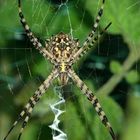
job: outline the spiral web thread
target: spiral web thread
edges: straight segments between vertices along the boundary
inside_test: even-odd
[[[49,127],[53,130],[52,131],[53,140],[67,140],[67,136],[61,129],[60,131],[59,124],[60,122],[59,117],[61,114],[65,112],[66,111],[64,111],[60,109],[60,105],[62,106],[65,102],[65,100],[62,96],[62,86],[58,86],[54,88],[55,92],[55,94],[57,94],[59,98],[59,99],[60,100],[55,103],[51,105],[50,106],[50,107],[54,114],[55,115],[54,119],[53,124],[52,123]]]

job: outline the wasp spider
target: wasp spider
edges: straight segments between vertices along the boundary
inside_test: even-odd
[[[33,109],[42,96],[47,90],[55,78],[58,78],[62,85],[66,85],[70,77],[74,82],[81,90],[81,91],[87,98],[91,103],[95,109],[100,119],[104,125],[108,130],[113,140],[117,139],[116,138],[114,132],[97,98],[93,93],[86,85],[77,75],[74,71],[72,67],[73,64],[80,58],[85,54],[87,53],[89,49],[93,46],[98,39],[103,33],[111,24],[110,22],[103,31],[98,36],[94,34],[96,33],[99,22],[103,13],[103,11],[105,0],[102,0],[102,4],[99,10],[94,24],[92,30],[83,44],[82,47],[79,47],[79,42],[77,39],[73,39],[72,36],[69,35],[61,32],[47,40],[46,44],[45,42],[45,47],[42,47],[42,45],[32,32],[25,19],[22,10],[21,6],[21,2],[22,1],[18,0],[19,15],[21,23],[26,32],[27,36],[35,48],[46,58],[51,61],[51,62],[54,66],[54,67],[51,73],[48,77],[40,86],[35,92],[33,96],[29,99],[28,103],[26,104],[24,108],[21,112],[18,118],[14,123],[10,130],[8,132],[4,139],[5,140],[6,140],[8,136],[20,120],[23,120],[22,126],[18,137],[18,140],[20,140],[23,131],[31,115]]]

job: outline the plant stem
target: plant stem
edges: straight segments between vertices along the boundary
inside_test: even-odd
[[[114,89],[118,84],[124,77],[126,74],[131,68],[140,58],[140,48],[138,47],[133,47],[133,48],[137,48],[137,52],[135,49],[132,50],[131,48],[131,51],[128,56],[126,60],[124,62],[122,66],[122,72],[117,74],[114,74],[101,88],[96,92],[97,96],[99,94],[101,94],[105,96],[109,95]]]

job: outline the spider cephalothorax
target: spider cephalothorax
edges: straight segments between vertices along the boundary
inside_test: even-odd
[[[58,68],[59,75],[58,77],[61,85],[66,85],[68,81],[69,77],[67,72],[71,67],[70,61],[72,60],[73,54],[75,54],[75,52],[79,46],[79,42],[78,39],[72,39],[72,37],[67,34],[66,34],[62,32],[60,32],[60,33],[56,35],[51,37],[51,39],[46,42],[46,48],[53,56],[55,61],[54,66],[57,70]]]
[[[95,109],[100,119],[105,126],[108,130],[113,140],[116,140],[116,138],[113,130],[97,98],[93,93],[87,86],[78,76],[74,71],[72,67],[73,64],[80,58],[85,54],[87,53],[89,49],[93,46],[98,39],[103,33],[102,31],[97,37],[95,33],[98,27],[99,22],[103,13],[103,9],[105,1],[106,0],[102,0],[102,5],[98,13],[98,15],[95,22],[93,26],[93,28],[86,40],[81,47],[79,47],[79,43],[77,39],[73,39],[72,37],[67,34],[62,33],[62,32],[56,35],[51,37],[51,39],[47,40],[47,41],[44,48],[42,45],[32,32],[25,19],[21,8],[21,2],[22,1],[18,0],[19,16],[22,24],[30,41],[31,41],[34,47],[46,58],[51,61],[51,62],[54,66],[53,70],[52,71],[48,77],[40,86],[35,92],[34,94],[29,100],[20,114],[18,118],[14,123],[10,130],[8,132],[4,139],[5,140],[6,140],[8,136],[10,133],[20,120],[23,120],[23,122],[21,130],[18,139],[19,140],[26,125],[31,115],[32,111],[34,107],[49,87],[55,78],[59,78],[61,84],[63,85],[67,84],[69,78],[71,78],[74,82],[76,86],[80,88],[82,92],[87,98],[91,103]],[[105,31],[112,24],[110,23],[109,23],[104,30]]]
[[[50,53],[53,54],[53,55],[57,62],[69,62],[70,60],[70,56],[71,58],[72,54],[74,54],[75,48],[77,48],[79,45],[79,43],[77,39],[72,39],[72,37],[67,34],[66,34],[62,32],[60,32],[60,33],[56,35],[51,37],[51,38],[46,44],[47,49],[49,49]]]

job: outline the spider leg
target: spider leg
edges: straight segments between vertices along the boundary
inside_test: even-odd
[[[103,14],[103,12],[105,0],[102,0],[102,4],[100,10],[99,9],[98,14],[96,18],[95,22],[93,26],[93,28],[91,32],[88,36],[86,40],[83,44],[83,46],[88,46],[92,40],[92,39],[94,36],[99,24],[101,18]]]
[[[26,126],[28,122],[32,112],[33,108],[34,107],[30,107],[27,113],[26,112],[26,116],[22,124],[22,125],[18,138],[18,140],[20,140],[22,134],[24,129]],[[36,101],[35,105],[37,103]],[[39,99],[38,98],[38,100],[39,100]]]
[[[34,95],[31,97],[30,98],[28,102],[24,108],[23,111],[22,110],[18,118],[14,123],[10,129],[7,134],[4,138],[4,140],[6,140],[9,135],[11,132],[15,127],[20,120],[24,118],[25,115],[25,118],[23,122],[22,127],[20,131],[20,133],[18,139],[19,140],[20,140],[20,138],[24,129],[25,128],[27,123],[29,119],[33,109],[36,104],[40,99],[42,96],[46,91],[49,87],[51,83],[58,75],[58,74],[57,70],[54,70],[48,77],[40,86],[38,89],[39,90],[36,90]]]
[[[74,57],[70,59],[73,59],[71,60],[72,64],[78,59],[82,56],[83,56],[84,53],[82,52],[87,52],[85,51],[87,47],[87,50],[90,49],[88,47],[91,46],[91,48],[96,40],[95,33],[97,29],[101,18],[103,14],[104,4],[105,4],[105,0],[102,0],[102,3],[100,9],[99,8],[98,14],[96,18],[95,23],[94,23],[92,31],[90,32],[87,38],[83,44],[83,48],[82,46],[73,56]],[[110,22],[107,27],[108,28],[111,24]],[[107,30],[106,27],[105,29]]]
[[[73,56],[72,60],[72,64],[76,62],[78,60],[90,50],[101,37],[110,26],[112,23],[111,22],[102,30],[104,31],[102,31],[96,36],[92,39],[89,45],[81,47]]]
[[[92,104],[100,118],[100,119],[104,125],[109,131],[110,134],[112,138],[112,140],[116,140],[115,134],[105,114],[100,104],[99,103],[99,102],[96,96],[92,94],[94,93],[90,90],[88,88],[84,83],[76,74],[73,70],[69,70],[69,75],[76,84],[78,88],[79,87],[83,93]]]
[[[21,6],[21,0],[18,0],[18,4],[19,14],[20,20],[22,24],[24,29],[25,29],[27,37],[28,37],[30,41],[34,46],[38,51],[39,49],[39,51],[44,57],[49,59],[50,60],[52,61],[50,62],[54,62],[55,61],[53,56],[51,56],[53,55],[49,53],[46,49],[42,47],[42,45],[34,35],[26,21],[26,19],[24,17]]]

